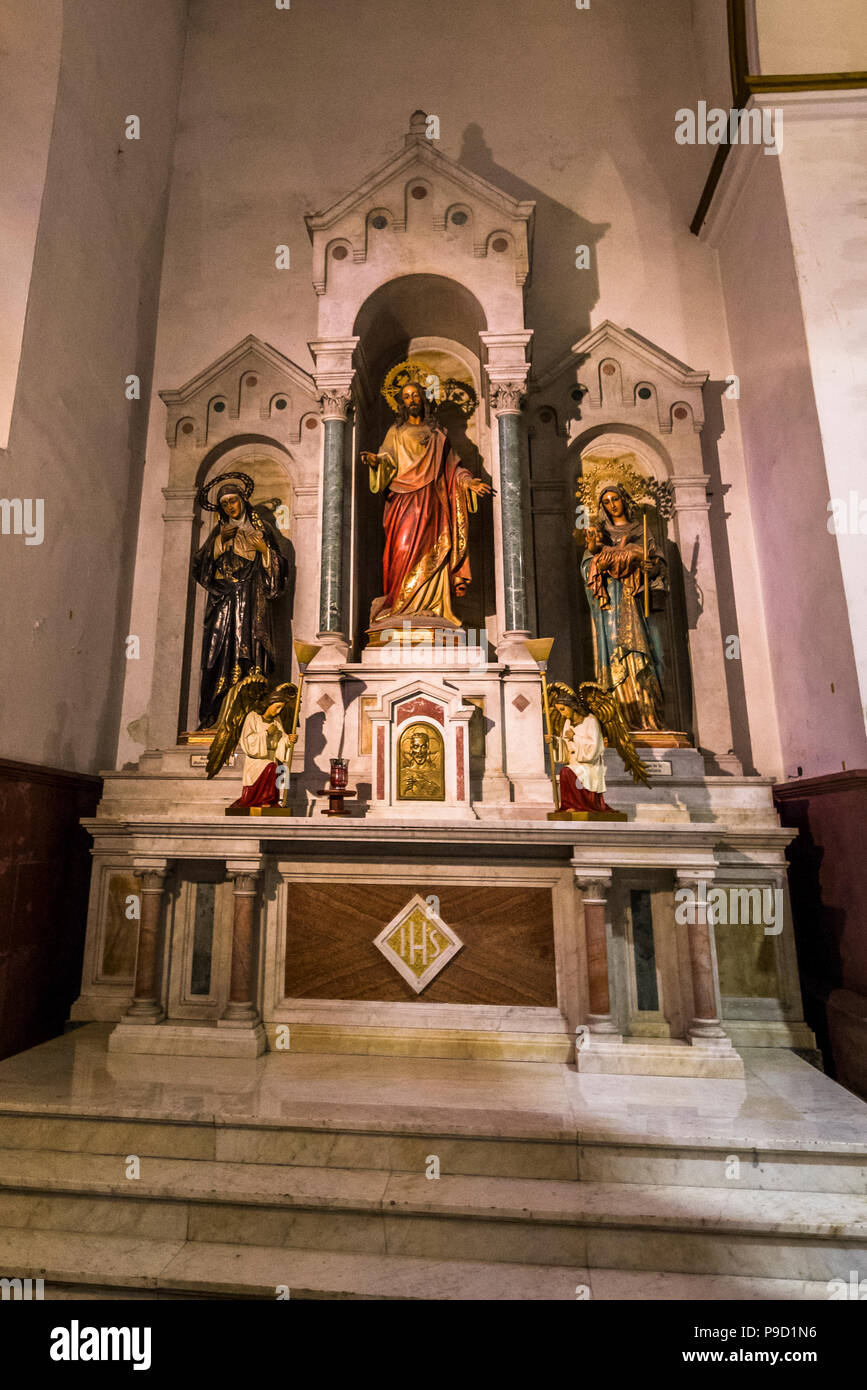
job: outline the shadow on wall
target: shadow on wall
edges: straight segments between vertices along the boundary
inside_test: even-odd
[[[458,162],[515,198],[536,203],[531,256],[532,275],[527,287],[525,313],[526,325],[534,330],[533,355],[538,375],[553,360],[562,355],[591,329],[591,313],[599,298],[596,248],[610,227],[610,223],[592,223],[495,162],[480,125],[473,123],[465,128]],[[587,269],[576,268],[576,250],[586,246],[589,252]]]

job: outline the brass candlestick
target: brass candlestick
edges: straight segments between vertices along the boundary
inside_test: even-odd
[[[539,666],[542,690],[543,706],[546,730],[549,740],[550,773],[555,812],[560,810],[560,804],[554,753],[553,734],[550,713],[546,674],[547,663],[555,639],[533,639],[524,643],[531,657]]]

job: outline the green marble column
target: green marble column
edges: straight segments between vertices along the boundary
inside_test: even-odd
[[[498,386],[492,392],[492,402],[498,425],[500,472],[500,499],[505,611],[505,631],[516,632],[527,631],[527,607],[525,587],[524,528],[521,476],[519,420],[520,416],[520,393],[517,388]]]
[[[349,397],[338,393],[326,393],[322,399],[324,422],[324,436],[319,630],[321,634],[330,633],[343,634],[343,573],[344,485],[344,468],[346,419]]]

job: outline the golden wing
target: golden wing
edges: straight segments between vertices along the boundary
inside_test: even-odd
[[[586,705],[599,721],[608,744],[616,748],[624,764],[636,783],[650,784],[646,766],[637,754],[637,750],[621,714],[618,702],[612,692],[605,690],[595,682],[582,682],[579,687],[580,695]]]
[[[225,697],[221,706],[216,732],[212,741],[207,760],[207,776],[210,780],[221,770],[237,747],[246,717],[261,699],[267,688],[267,679],[259,673],[251,673],[231,687]]]
[[[547,688],[552,732],[557,739],[561,738],[564,724],[563,717],[556,708],[557,702],[578,708],[580,702],[574,690],[564,682],[548,682]]]

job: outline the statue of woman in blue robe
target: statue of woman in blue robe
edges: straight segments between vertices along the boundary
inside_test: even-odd
[[[596,682],[616,695],[628,729],[664,730],[664,682],[662,645],[652,617],[654,602],[660,607],[667,591],[667,565],[654,539],[648,534],[645,559],[643,525],[632,498],[619,483],[611,481],[600,486],[598,512],[586,531],[586,550],[580,566],[592,617]],[[645,585],[649,585],[650,617],[645,616]]]

